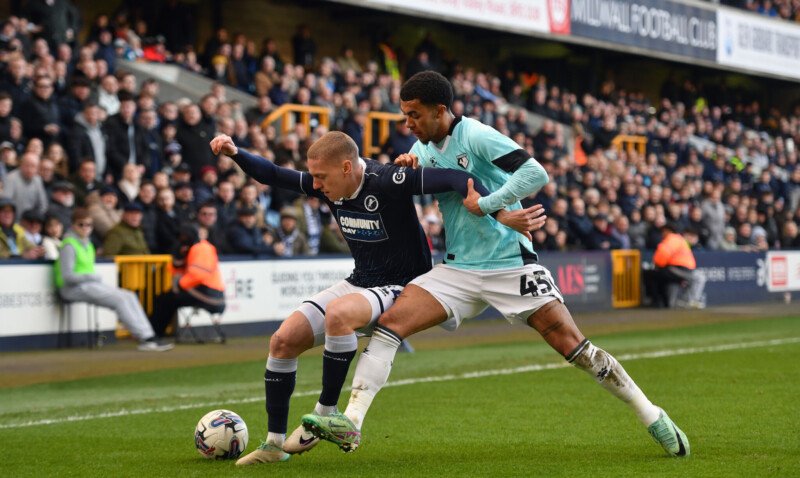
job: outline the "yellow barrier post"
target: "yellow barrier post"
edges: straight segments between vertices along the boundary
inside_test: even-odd
[[[114,261],[117,267],[118,273],[119,287],[132,291],[136,293],[144,310],[147,315],[152,315],[156,297],[172,288],[172,255],[128,255],[126,256],[115,256]],[[115,336],[119,338],[129,337],[130,333],[119,325]]]
[[[627,152],[630,153],[635,150],[641,155],[646,154],[647,139],[645,136],[631,135],[617,135],[612,141],[612,146],[618,151],[623,149]]]
[[[611,252],[612,258],[612,306],[615,308],[630,308],[639,306],[641,302],[641,255],[639,250],[614,250]]]
[[[262,121],[261,126],[262,130],[276,122],[280,122],[280,135],[288,134],[296,123],[292,121],[294,114],[299,114],[299,122],[309,134],[311,130],[310,122],[312,114],[318,114],[320,124],[329,129],[330,125],[330,111],[327,107],[295,104],[284,104],[273,111]],[[365,158],[380,153],[380,149],[390,136],[390,123],[405,120],[404,115],[398,113],[378,112],[368,112],[364,132],[362,147],[362,152]],[[378,145],[373,145],[374,121],[378,121]]]
[[[362,154],[366,157],[370,157],[375,154],[379,154],[381,150],[381,146],[388,140],[390,133],[389,126],[390,122],[400,121],[404,121],[405,117],[403,114],[383,112],[369,112],[367,115],[367,120],[365,125],[362,149]],[[379,144],[373,146],[373,122],[378,120],[379,136]]]
[[[307,105],[291,104],[284,104],[273,111],[262,121],[261,126],[262,130],[277,121],[281,122],[280,132],[283,136],[291,131],[293,125],[289,118],[295,113],[300,113],[300,122],[306,130],[307,135],[311,132],[310,122],[311,114],[318,114],[320,123],[328,129],[330,124],[330,111],[327,107]]]

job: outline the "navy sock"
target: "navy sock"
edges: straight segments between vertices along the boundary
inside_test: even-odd
[[[283,373],[266,370],[264,376],[265,382],[266,404],[266,409],[268,416],[268,430],[271,432],[285,434],[287,429],[290,399],[295,387],[296,379],[296,371]]]
[[[332,352],[325,350],[323,356],[322,391],[319,399],[319,403],[324,406],[336,406],[348,372],[350,364],[356,354],[355,350],[344,352]]]

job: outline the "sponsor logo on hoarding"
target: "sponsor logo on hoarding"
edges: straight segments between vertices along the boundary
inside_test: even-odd
[[[570,34],[570,0],[548,0],[548,7],[551,33],[562,34],[566,35]]]
[[[770,261],[770,267],[771,285],[774,287],[784,287],[788,285],[788,262],[786,256],[773,256]]]

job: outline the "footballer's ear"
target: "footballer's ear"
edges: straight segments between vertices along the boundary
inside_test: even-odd
[[[342,162],[342,170],[344,174],[348,174],[352,172],[353,166],[353,164],[351,160],[346,160]]]

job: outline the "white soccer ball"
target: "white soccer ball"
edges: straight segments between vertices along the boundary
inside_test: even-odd
[[[249,436],[246,424],[242,418],[234,412],[227,410],[222,409],[209,412],[201,418],[196,427],[195,434],[195,445],[199,453],[207,459],[234,459],[240,456],[247,446]]]

